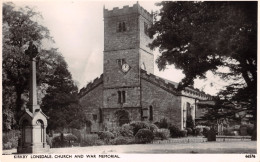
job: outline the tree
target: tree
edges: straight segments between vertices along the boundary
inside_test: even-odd
[[[178,88],[180,89],[193,84],[195,78],[206,78],[206,72],[211,71],[215,74],[221,76],[224,80],[234,82],[225,88],[227,89],[221,92],[223,97],[227,102],[239,104],[246,103],[247,109],[251,111],[256,121],[256,110],[257,65],[257,2],[169,2],[165,1],[158,4],[163,7],[155,15],[155,22],[149,31],[150,36],[155,36],[154,41],[149,45],[153,49],[158,47],[161,54],[156,61],[160,70],[165,69],[167,65],[174,64],[177,69],[181,69],[185,75]]]
[[[24,54],[24,50],[27,48],[29,40],[30,41],[38,42],[39,46],[43,39],[51,39],[48,29],[32,20],[36,18],[41,17],[41,15],[30,8],[29,7],[17,9],[12,3],[4,3],[3,6],[3,66],[2,64],[3,69],[2,71],[4,76],[3,79],[3,91],[10,94],[15,100],[15,104],[11,103],[15,105],[14,112],[16,120],[18,117],[18,113],[23,105],[22,94],[28,90],[29,66],[29,58]],[[6,103],[8,95],[3,98],[3,108],[7,109],[8,104]],[[11,111],[14,108],[10,108]],[[12,89],[12,91],[8,90]]]
[[[45,39],[52,41],[47,28],[37,23],[36,18],[41,18],[41,15],[33,10],[29,7],[21,8],[16,8],[14,4],[10,3],[3,3],[3,66],[2,70],[3,76],[3,120],[4,118],[3,125],[4,131],[17,128],[17,122],[19,118],[19,113],[23,107],[26,107],[26,103],[28,100],[29,68],[30,62],[28,56],[24,54],[25,49],[27,49],[29,41],[34,41],[39,48],[42,44],[41,42]],[[40,50],[38,55],[36,58],[37,74],[37,88],[42,92],[38,96],[38,103],[40,103],[43,110],[50,118],[49,127],[52,128],[63,127],[67,125],[75,127],[80,127],[80,122],[83,120],[84,116],[80,107],[78,104],[77,93],[77,86],[75,86],[66,63],[64,59],[57,49],[52,48],[50,49],[44,49]],[[77,119],[71,124],[70,124],[76,117]]]
[[[42,101],[42,106],[44,111],[46,115],[50,117],[48,130],[51,130],[67,128],[81,128],[84,122],[84,116],[82,112],[83,111],[79,104],[78,93],[78,89],[73,81],[70,73],[67,68],[67,64],[61,56],[60,61],[57,62],[57,66],[53,74],[50,78],[48,82],[48,87],[46,91],[46,94]]]

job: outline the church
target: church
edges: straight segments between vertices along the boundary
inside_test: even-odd
[[[121,8],[116,7],[111,10],[103,8],[104,26],[104,47],[103,74],[80,90],[79,95],[80,103],[84,109],[84,112],[88,121],[85,128],[89,132],[94,132],[111,129],[133,121],[145,121],[153,123],[163,120],[185,130],[187,117],[190,115],[195,122],[198,114],[197,102],[202,101],[211,100],[211,96],[191,87],[188,87],[181,91],[177,90],[178,83],[167,80],[154,75],[154,57],[153,52],[147,45],[153,41],[148,35],[148,28],[153,24],[153,15],[143,8],[137,3],[130,7],[128,5]]]

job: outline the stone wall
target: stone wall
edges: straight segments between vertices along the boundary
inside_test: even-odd
[[[143,68],[142,66],[145,66],[145,69],[143,70],[145,70],[149,73],[153,74],[154,72],[154,55],[151,53],[149,53],[141,49],[139,50],[140,56],[140,67]],[[143,64],[145,65],[142,65]]]
[[[139,4],[136,4],[131,7],[127,6],[125,6],[120,9],[116,7],[111,10],[104,9],[103,13],[104,19],[105,34],[104,37],[104,51],[120,50],[139,47],[140,45],[140,39],[146,39],[141,41],[141,48],[151,52],[151,50],[145,46],[152,40],[147,37],[144,37],[144,22],[146,22],[150,27],[153,21],[153,15],[151,14],[146,10],[142,8]],[[126,30],[120,32],[118,29],[120,21],[125,23]]]
[[[153,39],[150,38],[145,32],[145,26],[144,28],[145,24],[144,26],[145,22],[148,26],[148,28],[152,26],[153,21],[149,20],[151,19],[146,19],[145,17],[141,16],[139,18],[139,30],[140,44],[140,48],[144,50],[145,51],[146,51],[151,54],[153,53],[153,49],[152,51],[148,46],[149,43],[152,43]]]
[[[104,51],[122,50],[131,48],[132,49],[137,47],[139,43],[138,30],[138,21],[136,21],[138,17],[137,13],[136,15],[130,15],[132,16],[127,15],[117,16],[119,17],[114,17],[104,18],[104,30],[105,28],[104,35]],[[118,29],[119,23],[121,23],[123,22],[125,23],[126,31],[123,31],[119,32]]]
[[[118,88],[114,89],[115,88],[109,89],[104,89],[104,108],[113,108],[130,107],[140,107],[140,87],[124,87],[126,88],[120,87],[122,88]],[[119,103],[118,100],[118,91],[125,91],[125,103]]]
[[[155,84],[144,79],[141,79],[141,85],[142,93],[141,91],[142,97],[141,95],[142,101],[142,108],[148,108],[148,118],[147,120],[149,121],[149,107],[152,106],[153,110],[153,121],[149,122],[155,123],[153,122],[158,122],[164,118],[170,123],[173,124],[178,127],[181,128],[181,109],[180,107],[181,101],[180,97],[175,94],[165,90],[161,87],[160,87]]]
[[[129,87],[130,86],[138,86],[140,85],[139,72],[139,58],[138,49],[129,49],[127,50],[123,50],[107,52],[104,52],[104,88]],[[118,59],[125,59],[126,63],[130,66],[130,70],[126,73],[123,72],[121,66],[118,65],[117,60]]]
[[[81,96],[80,101],[81,106],[84,108],[84,112],[86,116],[87,120],[91,121],[91,131],[94,132],[95,132],[102,128],[101,127],[100,120],[99,109],[103,107],[103,83],[101,83],[97,85],[97,86],[86,93],[84,93],[84,96]]]

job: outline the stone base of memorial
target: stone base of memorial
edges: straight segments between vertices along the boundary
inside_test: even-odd
[[[21,132],[22,133],[21,137],[22,137],[19,142],[19,147],[18,145],[17,152],[18,154],[35,153],[46,153],[49,151],[50,147],[46,142],[46,133],[47,121],[47,117],[39,108],[33,113],[30,112],[29,109],[24,110],[21,117],[19,121],[19,123],[22,127]],[[39,105],[34,105],[37,106]]]

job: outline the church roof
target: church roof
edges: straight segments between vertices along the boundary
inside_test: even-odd
[[[171,83],[172,84],[177,88],[179,84],[176,82],[163,78],[161,78],[167,82]]]
[[[79,95],[81,98],[83,96],[90,91],[102,83],[103,83],[103,74],[101,74],[100,77],[95,78],[93,81],[93,82],[88,83],[87,85],[80,90]]]
[[[184,90],[180,91],[177,90],[178,86],[178,83],[162,78],[150,73],[147,73],[145,70],[141,69],[141,75],[143,79],[147,80],[156,84],[163,88],[173,92],[180,95],[189,97],[196,98],[200,100],[211,100],[212,98],[213,97],[209,95],[204,92],[199,90],[192,87],[186,87]]]

